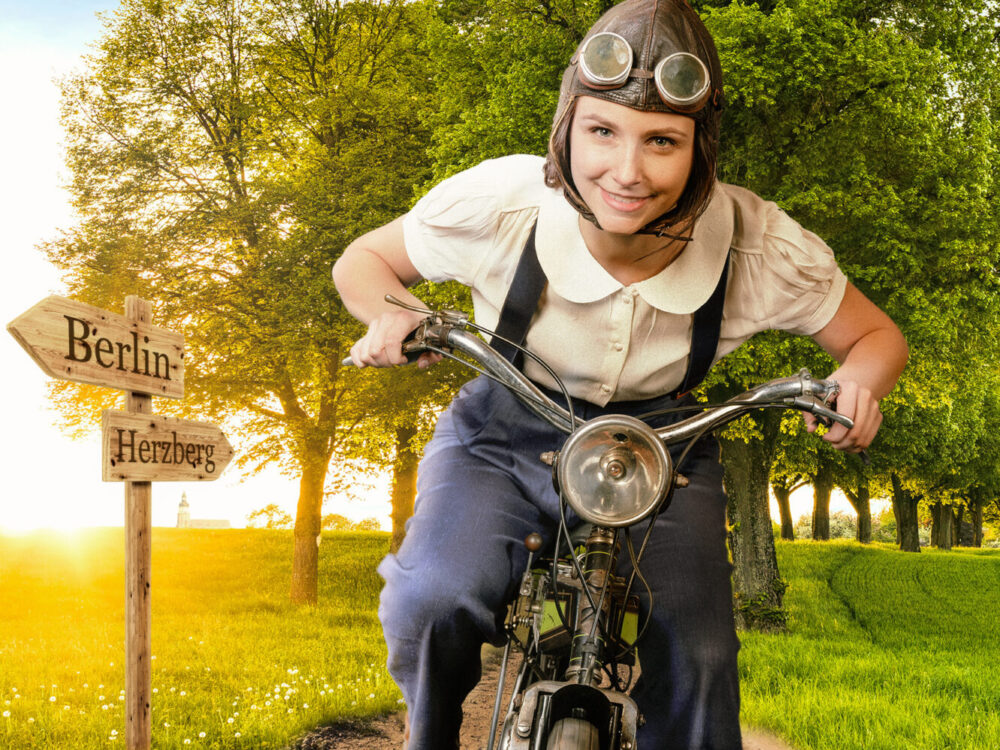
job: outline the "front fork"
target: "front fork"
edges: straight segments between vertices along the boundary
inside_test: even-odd
[[[605,643],[604,634],[610,626],[611,597],[609,590],[617,562],[617,530],[594,525],[586,542],[583,566],[583,586],[591,592],[589,597],[584,591],[577,598],[578,614],[574,631],[569,663],[565,675],[566,681],[584,685],[597,686],[601,681],[600,673],[604,666]]]

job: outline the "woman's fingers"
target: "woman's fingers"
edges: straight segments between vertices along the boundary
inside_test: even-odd
[[[874,438],[882,422],[882,416],[878,403],[873,397],[870,390],[852,381],[841,381],[841,393],[837,397],[837,412],[849,418],[855,423],[849,431],[845,426],[835,423],[823,438],[835,448],[849,452],[859,452],[867,448]]]
[[[382,314],[372,320],[365,335],[351,347],[351,358],[358,367],[386,367],[404,364],[408,361],[402,350],[402,343],[417,326],[424,317],[420,314],[404,310],[393,311]],[[434,355],[425,359],[422,354],[423,366],[429,366],[440,360],[440,356]]]

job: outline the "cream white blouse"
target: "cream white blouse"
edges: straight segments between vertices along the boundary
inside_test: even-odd
[[[536,251],[548,283],[526,339],[527,347],[551,364],[574,396],[603,406],[610,401],[650,398],[678,388],[687,368],[693,313],[709,298],[717,283],[730,247],[733,251],[716,362],[762,329],[778,329],[806,335],[816,333],[835,316],[847,283],[826,243],[788,217],[777,205],[739,187],[717,182],[709,206],[694,227],[693,238],[676,260],[654,277],[624,287],[590,255],[580,231],[577,214],[560,192],[544,186],[541,157],[514,155],[481,163],[438,184],[403,218],[405,245],[410,260],[424,278],[434,281],[454,280],[471,287],[477,323],[494,328],[532,224],[537,220]],[[545,386],[556,386],[536,363],[526,359],[525,374]]]

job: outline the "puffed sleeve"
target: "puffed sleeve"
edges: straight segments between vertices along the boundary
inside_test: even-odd
[[[496,236],[501,204],[497,191],[498,180],[504,169],[503,160],[487,161],[444,180],[433,188],[403,218],[403,228],[406,251],[411,261],[423,278],[433,281],[456,280],[466,285],[472,285],[480,267],[490,255]]]
[[[824,327],[836,313],[846,289],[846,278],[838,266],[831,250],[821,238],[803,228],[775,205],[771,203],[765,217],[762,251],[755,259],[757,282],[752,285],[757,291],[759,304],[758,319],[768,321],[768,327],[804,335],[812,335]]]

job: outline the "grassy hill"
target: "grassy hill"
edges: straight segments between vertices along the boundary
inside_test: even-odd
[[[1000,553],[991,550],[908,555],[887,548],[801,542],[779,544],[779,563],[789,586],[790,633],[783,635],[742,634],[741,664],[745,723],[775,731],[800,748],[994,749],[1000,747],[1000,682],[994,677],[1000,648]],[[396,710],[400,696],[384,668],[385,654],[375,612],[380,583],[374,567],[389,545],[386,534],[325,534],[321,554],[321,605],[296,609],[287,604],[291,532],[154,529],[153,540],[153,741],[156,748],[280,748],[316,725]],[[120,529],[100,529],[70,535],[42,534],[0,539],[0,748],[100,748],[123,745],[123,535]]]

